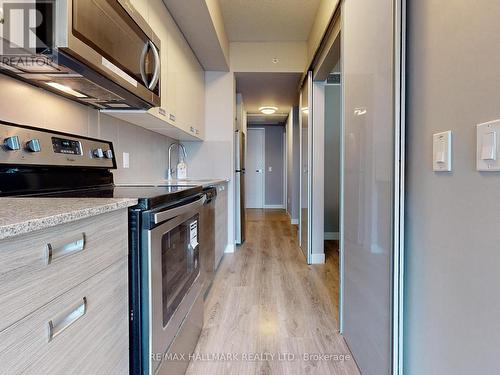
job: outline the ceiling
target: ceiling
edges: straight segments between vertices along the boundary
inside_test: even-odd
[[[234,42],[264,42],[307,41],[321,0],[219,0],[226,31],[229,41]]]
[[[235,74],[236,78],[236,91],[242,94],[245,108],[249,114],[259,114],[258,122],[266,122],[261,118],[265,117],[274,123],[280,117],[282,122],[286,119],[292,106],[297,105],[299,93],[298,92],[299,83],[302,75],[301,73],[264,73],[240,72]],[[273,106],[278,107],[277,113],[272,116],[262,116],[258,109],[263,106]]]

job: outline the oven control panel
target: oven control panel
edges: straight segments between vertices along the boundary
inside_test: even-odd
[[[52,137],[52,144],[54,153],[66,154],[75,155],[82,155],[82,149],[81,142],[76,140],[56,137]]]
[[[0,165],[19,166],[67,166],[116,169],[116,164],[112,142],[100,140],[42,129],[0,122]]]

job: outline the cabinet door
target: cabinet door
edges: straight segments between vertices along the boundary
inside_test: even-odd
[[[161,79],[160,83],[161,97],[161,106],[167,113],[167,117],[171,110],[171,99],[169,96],[169,74],[168,76],[170,62],[169,43],[169,34],[164,23],[171,19],[168,11],[161,0],[149,0],[149,24],[155,33],[161,41]],[[137,1],[143,2],[147,0],[134,0]]]
[[[192,135],[202,139],[204,134],[205,90],[204,71],[180,30],[165,6],[162,0],[149,0],[148,19],[150,25],[161,41],[161,60],[162,64],[161,83],[161,106],[167,114],[167,121],[172,125]],[[134,0],[140,12],[147,0]]]
[[[149,0],[129,0],[130,3],[145,20],[149,23]],[[153,30],[155,30],[154,27]]]
[[[128,285],[127,258],[123,258],[98,274],[85,281],[4,330],[0,332],[0,374],[106,374],[127,375],[129,370],[128,309]]]
[[[165,22],[168,34],[168,60],[169,60],[167,76],[167,96],[168,110],[174,117],[172,120],[173,124],[183,129],[182,108],[181,110],[182,101],[179,99],[182,92],[182,70],[183,66],[182,55],[182,45],[183,37],[177,27],[169,15],[169,19]]]
[[[127,221],[127,210],[120,210],[114,212],[69,223],[0,241],[0,331],[42,306],[52,299],[64,293],[128,254]]]
[[[217,185],[217,195],[215,207],[215,231],[216,229],[215,238],[215,267],[217,268],[221,260],[228,242],[228,212],[227,183]]]
[[[199,132],[198,136],[203,140],[205,136],[205,84],[205,76],[202,66],[198,65],[199,69],[195,72],[195,96],[197,99],[197,104],[195,112],[195,119]]]
[[[182,57],[181,55],[182,62],[180,80],[178,87],[179,91],[178,96],[178,112],[185,130],[191,134],[196,136],[197,134],[196,114],[198,103],[195,88],[195,78],[194,73],[195,65],[197,62],[196,58],[187,42],[183,39],[181,42]]]

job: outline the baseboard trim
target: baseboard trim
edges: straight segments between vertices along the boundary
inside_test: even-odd
[[[325,254],[323,253],[314,253],[312,254],[311,255],[311,264],[324,264],[325,262]]]
[[[324,235],[324,239],[327,240],[339,240],[340,238],[340,233],[338,232],[325,232]]]
[[[285,209],[285,207],[282,203],[281,205],[266,205],[265,204],[264,209]]]

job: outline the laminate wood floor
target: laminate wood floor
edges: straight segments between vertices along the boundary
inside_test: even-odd
[[[204,327],[195,352],[199,359],[191,361],[188,371],[188,375],[258,374],[360,374],[352,357],[342,360],[334,356],[350,356],[350,352],[338,330],[338,257],[334,244],[328,244],[327,260],[325,265],[308,266],[300,249],[297,245],[297,229],[291,225],[287,214],[281,210],[247,210],[247,236],[245,244],[236,250],[235,254],[225,254],[206,302]],[[312,355],[330,355],[329,359]]]

